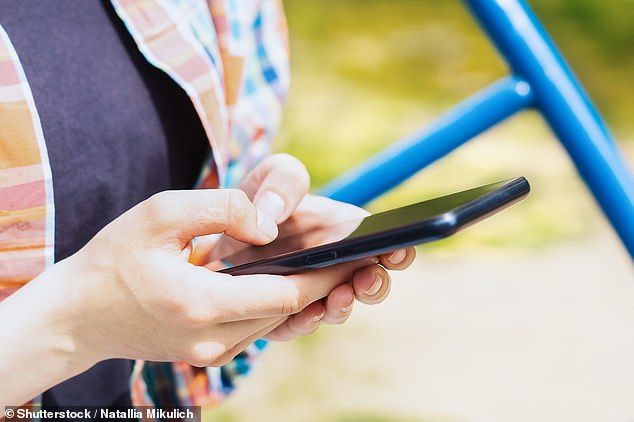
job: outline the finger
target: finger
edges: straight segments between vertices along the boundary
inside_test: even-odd
[[[341,324],[345,322],[351,314],[354,303],[355,296],[353,288],[351,284],[347,283],[339,286],[332,290],[325,300],[325,314],[322,320],[323,323],[332,324]]]
[[[391,279],[389,273],[382,267],[378,265],[371,265],[356,271],[353,277],[353,286],[356,298],[363,303],[370,304],[374,304],[382,302],[387,296],[391,288]]]
[[[386,269],[391,270],[402,270],[410,266],[416,257],[416,249],[413,247],[407,247],[409,248],[400,249],[380,256],[380,262]]]
[[[288,316],[299,312],[310,304],[327,296],[335,287],[348,281],[356,270],[364,266],[374,263],[377,259],[367,259],[358,261],[342,264],[306,273],[288,276],[260,275],[231,276],[223,273],[215,273],[205,268],[191,265],[189,269],[190,278],[194,279],[195,289],[202,312],[210,312],[210,319],[226,321],[234,321],[247,319]]]
[[[285,322],[287,318],[277,318],[274,322],[268,325],[237,344],[224,353],[214,361],[213,366],[220,366],[225,365],[232,361],[235,357],[258,339],[266,338],[267,334],[273,331],[278,327]]]
[[[208,189],[210,190],[166,191],[155,195],[138,205],[134,213],[130,213],[132,227],[140,225],[149,233],[156,235],[164,241],[176,242],[182,249],[195,237],[218,233],[224,233],[233,238],[246,242],[259,245],[269,243],[277,236],[277,225],[267,216],[259,213],[243,191],[236,189]]]
[[[310,182],[309,175],[304,165],[298,159],[286,154],[276,154],[267,158],[261,163],[248,175],[243,183],[242,188],[253,201],[259,210],[279,224],[285,221],[295,209],[304,196],[308,193]]]
[[[207,333],[202,330],[189,337],[195,340],[189,349],[189,355],[185,357],[185,361],[195,366],[201,367],[206,366],[217,366],[222,365],[228,362],[237,354],[251,343],[275,328],[285,320],[282,318],[264,318],[262,319],[240,321],[233,323],[215,325],[213,328],[206,327]],[[180,347],[187,348],[186,344]]]
[[[315,332],[319,326],[321,321],[324,317],[326,311],[324,305],[319,301],[313,303],[297,314],[290,316],[279,326],[267,334],[264,338],[268,340],[281,341],[287,341],[297,337],[309,335]]]
[[[206,338],[223,338],[228,350],[229,350],[240,343],[267,328],[280,322],[281,317],[270,317],[266,318],[262,318],[248,319],[239,321],[227,322],[217,324],[212,327],[207,326],[203,328],[204,333],[200,331],[200,335]]]
[[[228,239],[224,236],[212,235],[202,236],[196,238],[190,255],[188,261],[195,265],[203,265],[209,262],[209,257],[216,248],[221,242],[222,239]]]

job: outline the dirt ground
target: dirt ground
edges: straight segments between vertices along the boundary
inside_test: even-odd
[[[634,266],[615,236],[605,226],[591,238],[530,251],[514,252],[443,253],[423,251],[412,270],[394,276],[393,291],[386,303],[375,307],[357,306],[349,323],[341,327],[323,327],[318,335],[289,343],[272,345],[257,369],[221,409],[206,413],[207,420],[246,421],[571,421],[634,422]]]

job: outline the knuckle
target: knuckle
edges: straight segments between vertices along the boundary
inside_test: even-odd
[[[226,192],[228,203],[228,205],[234,206],[238,208],[243,207],[246,203],[250,202],[247,195],[243,190],[239,189],[227,189]]]
[[[292,315],[298,313],[302,308],[300,301],[299,296],[295,295],[294,296],[284,297],[280,303],[280,315]]]
[[[292,179],[297,183],[307,187],[310,185],[310,175],[305,165],[297,158],[291,155],[283,153],[278,153],[271,157],[272,163],[276,168],[284,169],[285,172],[292,174]]]
[[[308,294],[304,293],[300,293],[298,296],[297,300],[299,308],[300,311],[307,307],[307,306],[311,304],[311,298]]]
[[[166,223],[166,212],[172,199],[173,193],[169,191],[163,191],[153,195],[142,203],[140,208],[143,216],[148,221],[159,224]]]
[[[298,303],[291,298],[283,298],[281,302],[280,303],[280,309],[279,311],[280,315],[291,315],[297,312],[298,304]]]
[[[213,319],[214,316],[212,311],[201,304],[199,299],[192,300],[187,294],[173,292],[163,297],[159,307],[163,312],[176,326],[188,331],[197,329],[208,326]]]
[[[271,156],[271,160],[275,162],[276,165],[282,166],[282,164],[284,168],[289,168],[293,167],[299,169],[305,169],[304,164],[298,159],[294,156],[286,153],[278,153]]]
[[[189,320],[189,314],[191,311],[189,306],[186,301],[181,299],[178,295],[171,295],[170,296],[164,297],[160,306],[164,311],[166,315],[170,315],[175,321],[179,325],[183,327],[187,327]]]
[[[228,189],[226,192],[225,201],[223,209],[225,222],[228,226],[233,226],[241,224],[249,215],[252,207],[252,205],[248,198],[247,194],[243,191],[239,189]]]
[[[193,366],[199,367],[214,366],[217,364],[217,360],[225,353],[226,349],[224,345],[216,342],[204,342],[193,345],[184,357],[184,361]]]
[[[213,318],[210,311],[201,306],[195,306],[191,305],[186,307],[183,313],[183,319],[186,327],[193,329],[197,329],[208,325]]]

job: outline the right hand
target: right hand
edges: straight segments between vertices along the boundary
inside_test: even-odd
[[[355,270],[369,262],[346,264],[301,275],[287,276],[256,275],[235,277],[190,264],[191,240],[196,236],[223,233],[237,240],[259,245],[272,241],[277,236],[277,226],[273,220],[258,211],[241,190],[195,190],[162,192],[139,204],[106,226],[79,252],[54,267],[63,272],[59,287],[65,291],[74,321],[73,333],[80,350],[85,350],[93,361],[115,358],[143,359],[157,361],[181,361],[197,366],[218,366],[228,362],[253,341],[264,336],[284,322],[287,316],[294,314],[329,294],[336,286],[350,280]]]

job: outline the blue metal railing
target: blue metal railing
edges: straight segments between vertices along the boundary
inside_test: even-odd
[[[603,120],[525,0],[463,0],[508,63],[513,75],[497,82],[451,109],[426,128],[398,142],[327,185],[321,193],[336,199],[359,205],[366,203],[394,187],[436,160],[443,157],[462,144],[519,111],[530,106],[540,112],[568,153],[579,173],[634,260],[634,178]]]

